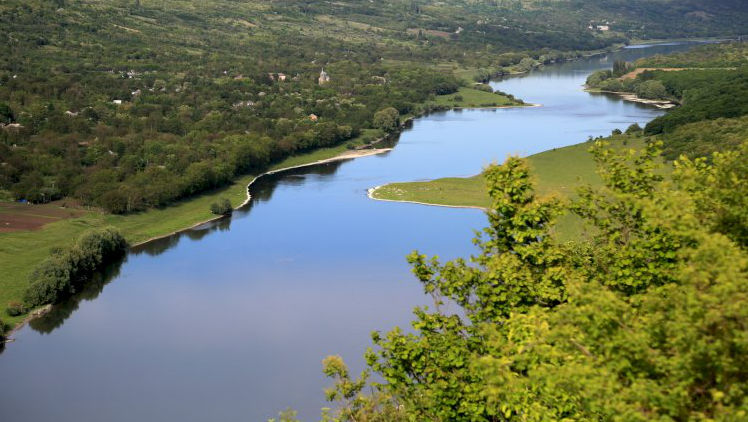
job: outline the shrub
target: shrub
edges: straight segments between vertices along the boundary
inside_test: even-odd
[[[9,316],[13,317],[18,316],[23,314],[27,311],[26,310],[22,303],[16,302],[10,302],[7,307],[6,312]]]
[[[612,130],[612,135],[621,135],[622,133],[623,132],[619,129],[617,128]]]
[[[631,124],[626,130],[625,133],[628,134],[634,134],[642,132],[643,129],[637,123],[633,123],[635,124]]]
[[[464,100],[463,96],[459,95],[455,95],[453,98],[454,101],[458,102],[462,102]]]
[[[226,198],[222,198],[220,201],[212,203],[210,207],[211,213],[218,215],[228,215],[232,214],[233,210],[232,204],[231,204],[230,200]]]

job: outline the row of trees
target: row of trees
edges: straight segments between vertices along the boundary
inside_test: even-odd
[[[123,255],[127,248],[127,242],[116,228],[107,228],[89,231],[80,236],[70,248],[53,250],[48,258],[38,265],[30,276],[29,285],[24,294],[24,303],[27,308],[32,308],[42,305],[57,302],[82,289],[95,273]]]

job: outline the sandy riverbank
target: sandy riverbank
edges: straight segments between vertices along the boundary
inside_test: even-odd
[[[618,96],[625,101],[641,103],[647,105],[651,105],[660,109],[668,109],[673,108],[677,106],[677,104],[671,101],[667,100],[655,100],[645,99],[638,97],[635,93],[627,92],[621,92],[601,90],[596,89],[585,86],[584,90],[585,92],[594,93],[610,94]]]

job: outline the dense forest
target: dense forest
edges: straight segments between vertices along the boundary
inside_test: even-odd
[[[640,2],[637,7],[647,15],[645,29],[627,24],[632,16],[619,2],[453,1],[338,2],[302,1],[238,2],[142,1],[10,0],[0,4],[0,32],[6,40],[0,48],[0,198],[44,202],[65,197],[115,213],[126,213],[164,205],[225,184],[240,174],[259,171],[272,162],[294,154],[356,138],[368,128],[381,134],[393,129],[376,125],[375,113],[392,107],[401,115],[416,115],[429,109],[422,104],[436,95],[454,93],[465,80],[455,77],[454,69],[472,69],[478,80],[578,56],[580,51],[604,48],[635,36],[690,35],[654,12],[664,10],[692,20],[700,35],[727,35],[739,33],[738,17],[746,15],[739,5],[682,3],[675,7]],[[589,22],[620,19],[619,31],[589,30]],[[331,80],[320,85],[317,80],[323,68]],[[376,138],[370,130],[359,144]]]

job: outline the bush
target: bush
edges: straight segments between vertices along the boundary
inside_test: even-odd
[[[462,102],[464,100],[463,96],[459,95],[455,95],[453,98],[453,101],[458,102]]]
[[[21,315],[25,313],[26,312],[26,308],[24,307],[22,303],[16,302],[10,302],[7,307],[6,312],[9,316],[13,317]]]
[[[642,132],[643,129],[637,123],[633,123],[635,124],[631,124],[626,130],[625,133],[628,134],[634,134]]]
[[[617,128],[612,130],[612,135],[621,135],[622,133],[623,132],[619,129]]]
[[[24,294],[24,302],[27,307],[34,307],[56,302],[74,293],[84,285],[91,277],[94,272],[101,269],[108,263],[124,254],[127,247],[127,242],[117,229],[113,228],[87,231],[79,238],[73,246],[67,249],[52,251],[51,255],[40,264],[33,272],[30,277],[30,284]]]
[[[219,202],[215,202],[211,204],[210,209],[212,214],[219,215],[231,215],[233,211],[232,205],[229,199],[223,197]]]

